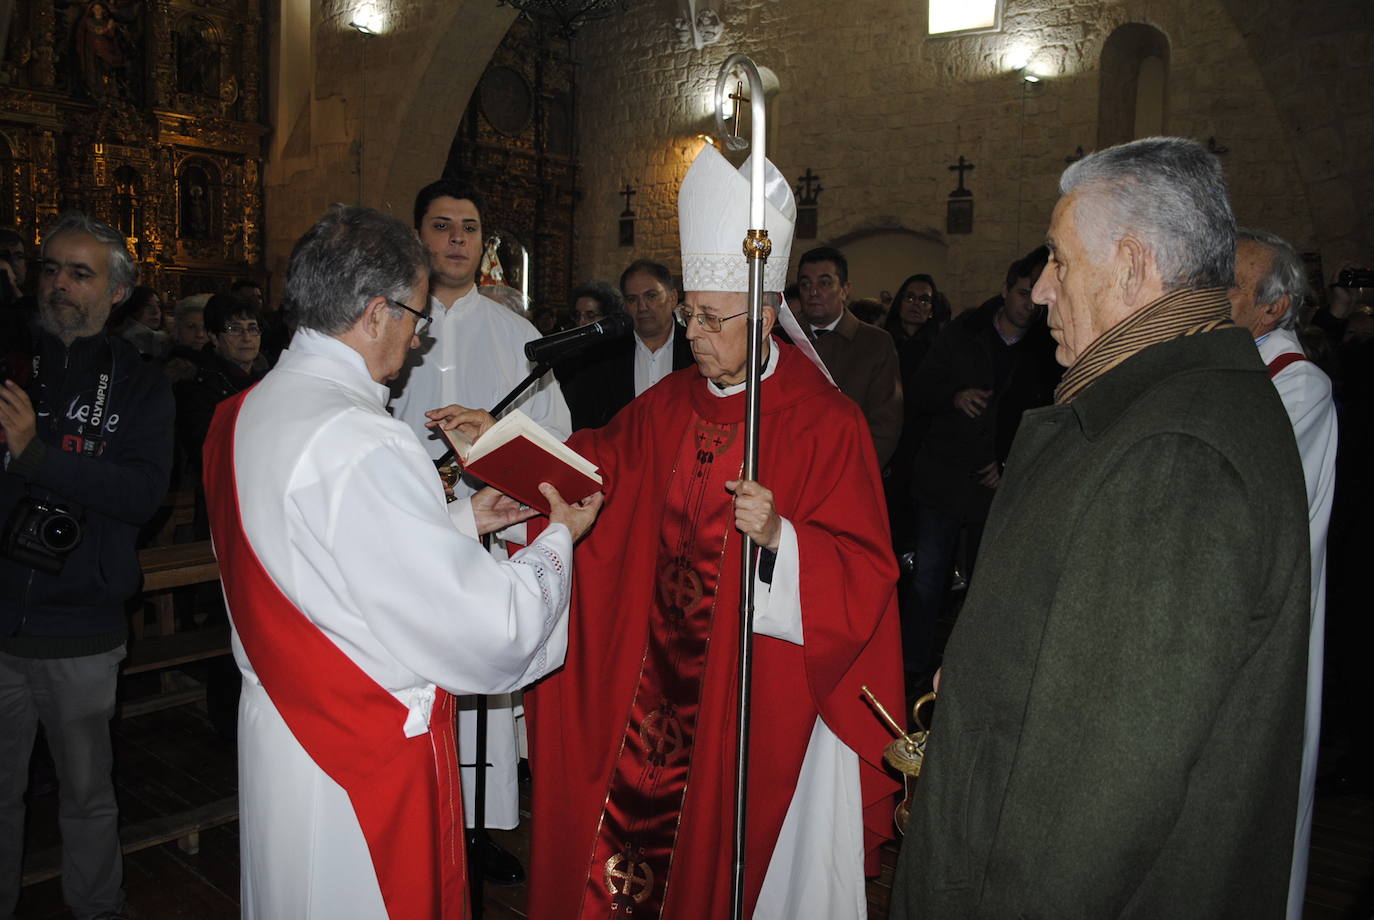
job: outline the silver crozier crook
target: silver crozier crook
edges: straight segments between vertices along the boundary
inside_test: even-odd
[[[765,97],[761,78],[754,62],[743,54],[733,54],[725,60],[718,74],[715,92],[715,113],[717,133],[727,147],[737,151],[751,146],[750,225],[742,248],[749,261],[749,296],[744,464],[741,478],[754,481],[758,479],[760,383],[760,357],[762,350],[762,304],[765,264],[772,248],[765,225]],[[737,731],[737,752],[734,806],[732,919],[744,920],[745,860],[749,738],[756,548],[751,538],[745,534],[742,546]],[[742,71],[749,83],[752,143],[726,132],[722,112],[729,100],[729,77],[737,70]]]

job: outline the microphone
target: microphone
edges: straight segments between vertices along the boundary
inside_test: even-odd
[[[626,313],[618,312],[592,323],[525,343],[524,350],[527,359],[537,364],[546,364],[567,357],[592,345],[624,336],[634,327],[634,320]]]

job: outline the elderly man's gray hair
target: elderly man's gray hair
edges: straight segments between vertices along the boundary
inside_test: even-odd
[[[1254,297],[1255,304],[1261,306],[1275,303],[1285,296],[1289,297],[1288,309],[1278,324],[1280,328],[1288,330],[1296,328],[1299,312],[1309,292],[1309,287],[1302,260],[1294,248],[1283,238],[1268,232],[1240,227],[1237,231],[1237,243],[1250,242],[1263,247],[1272,255],[1268,270],[1257,282]]]
[[[1154,137],[1116,146],[1090,155],[1072,164],[1061,176],[1060,193],[1081,192],[1077,214],[1079,234],[1090,251],[1099,251],[1131,234],[1151,249],[1166,290],[1230,286],[1234,277],[1235,223],[1218,157],[1192,139]]]
[[[400,302],[407,301],[427,276],[429,257],[423,245],[403,222],[368,208],[336,204],[296,243],[289,260],[285,285],[285,301],[294,326],[336,336],[352,327],[374,296]]]
[[[108,224],[79,211],[70,210],[63,213],[47,228],[43,238],[42,251],[45,259],[48,245],[55,238],[68,233],[83,233],[93,237],[109,249],[109,288],[111,292],[121,286],[130,292],[138,281],[138,269],[128,249],[124,236]]]

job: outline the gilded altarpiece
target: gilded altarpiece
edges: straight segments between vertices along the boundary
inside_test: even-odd
[[[262,276],[262,164],[267,127],[263,119],[264,0],[21,0],[13,9],[0,70],[0,223],[16,226],[32,244],[39,241],[43,227],[64,209],[83,209],[121,229],[140,263],[141,281],[169,296],[226,289],[234,278]]]
[[[575,70],[568,44],[551,26],[522,18],[515,21],[490,61],[460,120],[444,173],[473,180],[487,201],[482,221],[486,236],[500,235],[500,254],[506,284],[521,289],[522,251],[528,256],[528,290],[532,306],[564,308],[571,285],[577,160],[575,151],[573,109]]]

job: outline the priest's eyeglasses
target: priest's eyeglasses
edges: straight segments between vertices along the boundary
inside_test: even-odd
[[[674,311],[675,317],[680,326],[688,327],[693,318],[701,328],[710,333],[720,333],[724,321],[748,314],[748,310],[724,317],[704,312],[692,312],[684,306],[679,306]]]
[[[401,309],[414,315],[417,317],[416,325],[414,331],[414,335],[418,337],[424,336],[432,322],[432,317],[389,298],[384,298],[389,305]]]

